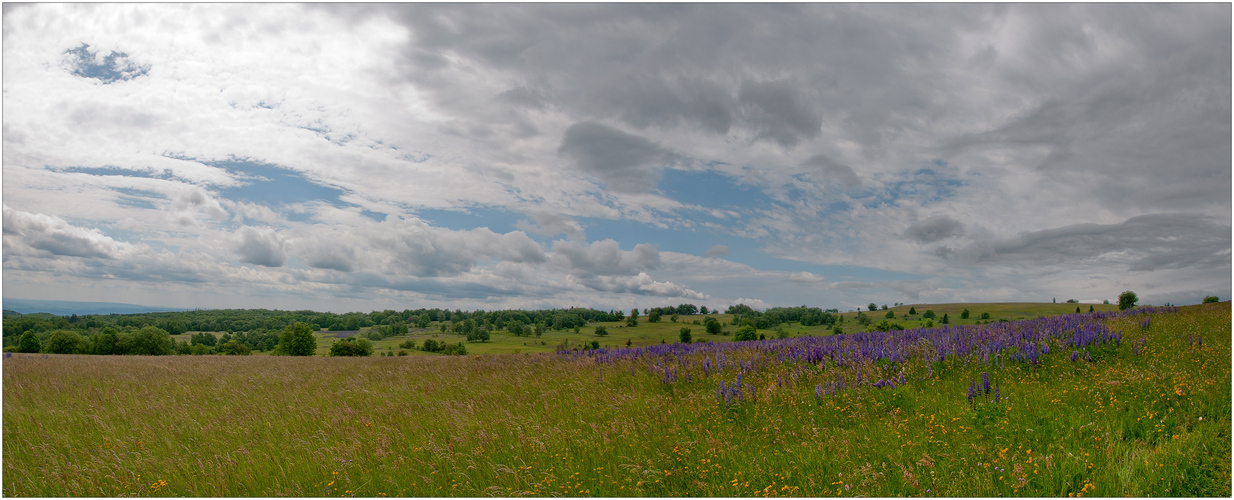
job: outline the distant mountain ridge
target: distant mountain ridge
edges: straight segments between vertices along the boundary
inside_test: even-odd
[[[156,307],[124,303],[98,302],[87,302],[20,299],[2,298],[3,309],[15,311],[23,314],[38,313],[48,313],[63,316],[75,314],[81,315],[92,314],[129,314],[153,312],[171,312],[188,310],[183,309]]]

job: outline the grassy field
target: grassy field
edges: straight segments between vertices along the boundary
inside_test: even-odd
[[[694,331],[709,344],[673,345],[680,323],[616,329],[601,344],[643,347],[582,352],[522,354],[353,358],[242,356],[139,356],[13,355],[3,360],[3,493],[7,496],[934,496],[1231,496],[1231,329],[1230,302],[1142,314],[1083,315],[919,332],[895,332],[810,338],[793,324],[792,338],[740,343]],[[542,339],[510,337],[468,346],[470,352],[512,352],[537,339],[541,350],[597,338],[583,334],[547,333]],[[1067,305],[989,305],[1009,319],[1064,312]],[[929,306],[941,316],[947,306]]]

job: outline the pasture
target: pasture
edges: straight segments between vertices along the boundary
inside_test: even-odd
[[[789,324],[789,338],[735,343],[689,324],[706,344],[674,344],[681,321],[610,329],[609,337],[557,332],[467,344],[469,355],[353,358],[246,356],[109,356],[14,354],[3,359],[3,493],[7,496],[1076,496],[1231,496],[1231,329],[1230,302],[1178,308],[1056,316],[1073,304],[1001,305],[1004,317],[1042,318],[1000,323],[828,336]],[[609,348],[576,352],[575,344],[593,339]]]

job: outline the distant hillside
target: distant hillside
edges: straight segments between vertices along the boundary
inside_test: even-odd
[[[162,312],[183,311],[187,309],[164,308],[122,303],[98,302],[83,302],[48,300],[35,300],[3,298],[3,309],[14,311],[25,314],[36,313],[47,313],[64,316],[75,314],[81,315],[90,314],[131,314],[153,312]]]

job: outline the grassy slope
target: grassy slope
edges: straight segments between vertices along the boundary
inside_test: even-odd
[[[1228,302],[1154,316],[1151,329],[1141,331],[1132,318],[1111,325],[1126,334],[1123,344],[1094,363],[1071,363],[1062,352],[1046,356],[1040,369],[1010,362],[1000,369],[950,360],[930,377],[911,370],[908,385],[894,391],[863,388],[820,403],[813,397],[814,384],[829,381],[827,370],[786,364],[747,376],[760,390],[759,403],[723,408],[713,398],[714,376],[666,387],[641,361],[599,365],[587,357],[563,361],[554,356],[423,356],[414,358],[118,357],[17,355],[4,360],[3,494],[10,496],[228,496],[565,495],[674,496],[789,495],[1064,496],[1230,496],[1230,306]],[[969,380],[988,369],[1004,400],[969,406],[964,396]],[[639,327],[625,335],[652,342],[656,330]],[[1203,348],[1188,344],[1188,335],[1204,335]],[[1139,356],[1129,347],[1141,337],[1147,340]]]

